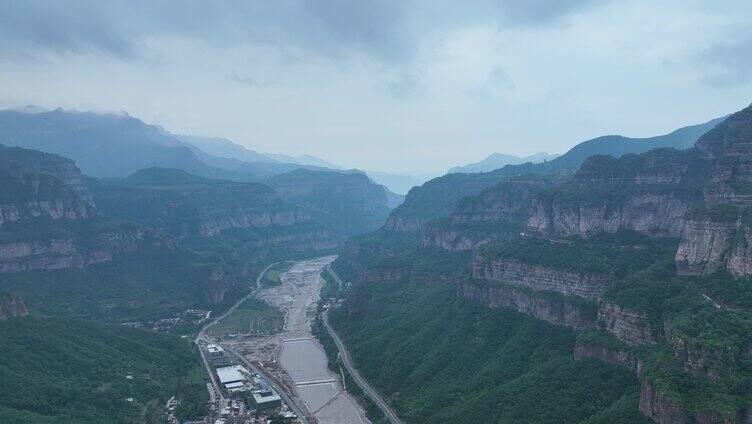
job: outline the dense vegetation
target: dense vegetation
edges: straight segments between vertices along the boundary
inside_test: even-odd
[[[92,265],[83,269],[73,269],[50,271],[41,270],[3,275],[1,288],[21,294],[36,311],[56,315],[70,315],[89,318],[128,321],[172,317],[190,308],[221,308],[225,303],[232,304],[242,293],[241,286],[229,291],[223,304],[210,304],[207,280],[219,263],[216,257],[187,249],[174,249],[145,248],[136,252],[118,255],[110,262]]]
[[[646,237],[634,232],[626,231],[614,234],[601,234],[588,239],[574,237],[563,240],[551,240],[533,237],[522,237],[491,244],[478,249],[481,256],[492,258],[507,258],[560,270],[582,273],[592,273],[618,277],[622,277],[646,268],[660,258],[672,258],[676,251],[677,241],[672,239],[662,239]]]
[[[323,281],[320,294],[320,300],[317,306],[317,314],[312,326],[312,333],[320,342],[326,353],[329,368],[334,372],[344,376],[344,386],[348,393],[355,397],[363,406],[368,417],[372,424],[388,424],[389,420],[372,400],[359,387],[348,372],[346,372],[334,341],[329,334],[322,320],[323,306],[331,299],[341,300],[348,294],[341,288],[327,268],[321,273]]]
[[[265,273],[261,282],[262,285],[268,287],[276,286],[281,284],[280,275],[288,271],[294,266],[295,262],[291,261],[284,261],[273,265],[267,269]]]
[[[575,334],[567,329],[551,325],[527,316],[501,310],[492,310],[455,298],[452,285],[443,283],[384,282],[354,285],[347,304],[333,314],[332,320],[350,347],[355,362],[368,379],[386,394],[408,423],[450,422],[477,423],[608,423],[615,416],[623,423],[646,423],[636,410],[636,379],[627,371],[595,362],[575,362],[571,355]]]
[[[245,334],[264,335],[275,334],[281,330],[284,318],[280,311],[260,300],[255,298],[249,298],[244,301],[230,314],[210,329],[210,335],[214,337],[232,334]]]
[[[667,343],[651,348],[642,348],[640,354],[646,364],[646,376],[666,394],[691,409],[719,411],[736,411],[752,403],[752,360],[747,352],[752,344],[752,285],[749,279],[735,280],[729,275],[721,273],[702,277],[676,277],[673,261],[658,262],[647,270],[615,282],[604,294],[604,299],[646,313],[653,334]],[[684,349],[703,359],[699,370],[691,371],[682,367],[672,349],[679,339]]]
[[[4,341],[0,353],[0,423],[39,423],[94,424],[109,423],[158,422],[166,400],[174,394],[186,400],[180,411],[181,417],[186,418],[202,415],[207,396],[205,385],[205,375],[197,352],[190,342],[171,336],[70,319],[28,318],[0,322],[0,337]]]

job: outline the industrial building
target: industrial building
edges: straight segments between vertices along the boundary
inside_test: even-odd
[[[259,388],[253,391],[251,396],[254,406],[259,410],[263,410],[275,408],[281,406],[282,402],[281,398],[269,385],[266,380],[261,378]]]
[[[229,358],[225,353],[224,349],[220,346],[216,344],[208,344],[206,347],[207,355],[211,363],[216,367],[226,366],[230,363]]]
[[[234,366],[216,368],[217,377],[222,386],[229,395],[237,394],[247,390],[246,387],[246,381],[249,374],[248,370],[238,364]]]

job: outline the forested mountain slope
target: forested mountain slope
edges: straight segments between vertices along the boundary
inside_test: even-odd
[[[361,234],[373,231],[382,226],[392,208],[396,194],[389,192],[387,188],[374,182],[365,174],[357,171],[347,172],[329,172],[300,169],[292,172],[267,178],[264,182],[274,189],[285,200],[305,207],[312,212],[315,219],[328,225],[344,236]]]
[[[699,139],[693,149],[680,150],[665,148],[619,157],[591,155],[572,176],[517,175],[458,202],[448,217],[413,226],[411,232],[396,232],[391,227],[350,241],[333,267],[354,284],[342,308],[333,315],[333,321],[353,346],[353,355],[401,412],[419,422],[458,418],[450,405],[465,405],[481,387],[491,387],[474,410],[496,422],[643,422],[647,419],[659,423],[747,423],[752,417],[752,281],[749,226],[752,150],[752,107],[733,114]],[[516,325],[521,313],[552,333],[532,337]],[[577,368],[576,375],[551,378],[552,370],[535,377],[554,358],[559,361],[556,372]],[[524,354],[525,364],[490,354],[508,349],[520,354],[532,346],[536,351]],[[471,335],[493,328],[507,337],[481,349],[487,336]],[[437,210],[431,203],[436,197],[416,195],[412,210]],[[477,312],[483,310],[468,327],[462,327],[461,310]],[[541,348],[552,337],[563,337],[556,354]],[[435,304],[431,314],[420,319],[419,303]],[[431,360],[434,351],[449,351],[447,361]],[[540,390],[548,395],[532,406],[525,406]],[[450,350],[438,333],[454,334]],[[633,377],[615,377],[617,372],[611,366],[619,366]],[[586,379],[575,387],[562,387],[563,381]],[[396,382],[417,382],[406,391]],[[523,345],[508,344],[517,337],[527,340]],[[476,378],[490,379],[494,384],[478,384]],[[570,411],[564,409],[570,404],[583,406]],[[410,328],[410,335],[397,333],[404,328]],[[621,384],[604,388],[608,381]]]

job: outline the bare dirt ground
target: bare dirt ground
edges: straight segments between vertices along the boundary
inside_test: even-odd
[[[321,272],[324,267],[333,261],[336,257],[330,256],[296,263],[294,267],[280,276],[282,284],[259,291],[258,297],[286,314],[283,332],[272,336],[261,337],[241,336],[227,342],[253,362],[265,370],[274,379],[294,395],[296,403],[307,408],[320,424],[371,424],[359,404],[343,390],[339,376],[328,369],[325,351],[311,333],[311,321],[314,316],[321,286]]]

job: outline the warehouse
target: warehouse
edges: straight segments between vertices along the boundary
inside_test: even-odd
[[[245,376],[248,372],[245,368],[239,365],[235,365],[216,369],[217,376],[221,384],[225,386],[232,383],[243,382],[245,381]]]

